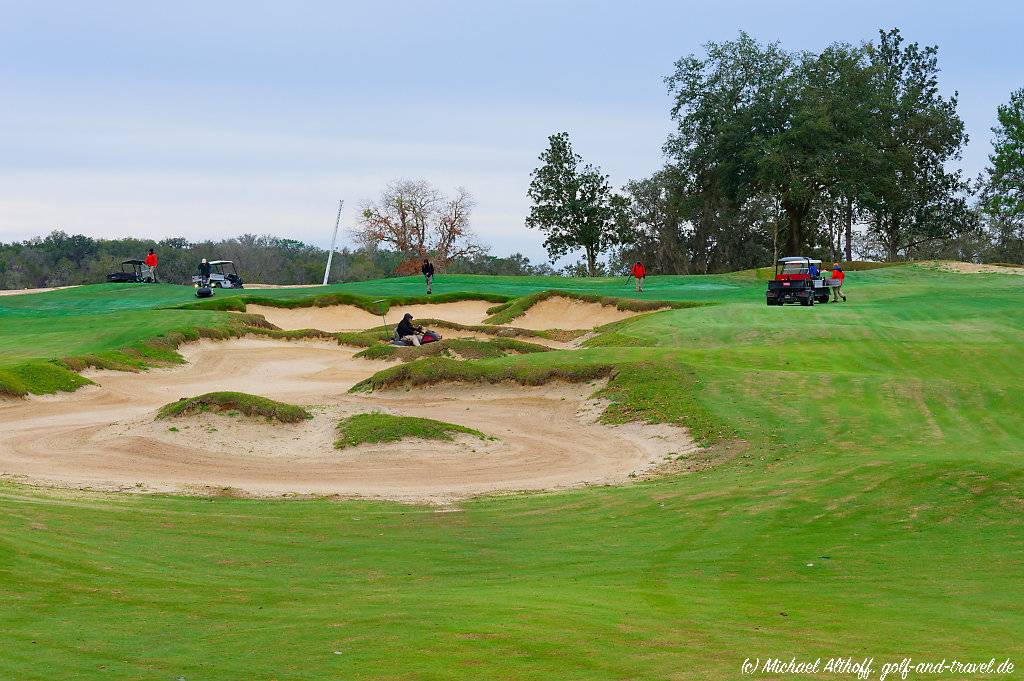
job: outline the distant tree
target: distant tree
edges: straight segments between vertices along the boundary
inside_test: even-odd
[[[546,235],[544,246],[552,260],[582,248],[585,255],[585,271],[590,276],[596,276],[599,271],[597,257],[620,240],[618,228],[621,223],[619,215],[626,207],[626,200],[612,191],[608,178],[595,166],[583,163],[582,157],[574,152],[567,132],[550,135],[548,148],[538,157],[542,164],[533,171],[528,193],[532,203],[526,222],[528,227],[540,230]]]
[[[898,29],[880,32],[879,41],[866,45],[871,68],[874,117],[869,130],[873,154],[869,162],[869,180],[861,198],[868,220],[868,236],[877,243],[887,261],[913,256],[915,249],[935,241],[953,238],[960,233],[972,229],[974,217],[966,202],[968,187],[959,170],[948,171],[948,163],[959,159],[967,140],[963,122],[957,113],[957,93],[946,99],[939,92],[937,46],[920,47],[917,43],[906,44]]]
[[[404,256],[407,263],[413,263],[425,257],[432,257],[441,268],[451,260],[484,250],[470,230],[470,218],[474,203],[471,195],[463,188],[457,188],[454,196],[449,197],[426,181],[397,180],[388,184],[377,200],[363,202],[359,223],[352,233],[363,247],[374,249],[383,244],[396,250]]]
[[[987,228],[994,242],[994,247],[991,257],[998,261],[1024,263],[1024,87],[1011,94],[1009,103],[1000,105],[997,112],[998,125],[994,127],[993,152],[989,157],[989,164],[979,179],[980,194],[979,205]]]

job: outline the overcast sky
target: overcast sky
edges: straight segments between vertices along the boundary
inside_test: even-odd
[[[287,236],[327,246],[339,197],[347,200],[342,224],[352,225],[357,204],[395,177],[424,178],[446,190],[465,185],[478,200],[473,226],[497,255],[518,251],[543,260],[540,236],[523,228],[530,171],[549,134],[566,129],[584,158],[603,167],[616,184],[649,174],[661,164],[660,146],[669,130],[668,100],[662,80],[677,58],[745,30],[761,40],[779,40],[789,49],[818,49],[829,42],[870,40],[880,27],[900,27],[909,40],[939,45],[943,88],[960,91],[960,112],[972,137],[963,164],[972,177],[985,165],[996,106],[1024,83],[1024,4],[1018,0],[988,1],[702,2],[431,1],[345,2],[11,2],[0,0],[0,242],[42,235],[55,228],[97,236],[224,237],[249,232]]]

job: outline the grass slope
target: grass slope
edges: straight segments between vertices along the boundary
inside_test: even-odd
[[[393,415],[376,412],[353,415],[340,421],[337,428],[339,437],[335,444],[338,449],[357,446],[361,444],[375,444],[398,441],[409,438],[444,441],[453,441],[453,434],[468,434],[483,440],[489,438],[483,433],[474,429],[433,419]]]
[[[560,372],[611,376],[609,420],[641,418],[685,422],[706,443],[739,442],[735,457],[710,469],[622,486],[473,500],[456,513],[365,501],[268,501],[107,495],[38,489],[0,482],[0,627],[5,633],[1,678],[438,679],[466,676],[481,679],[737,679],[744,656],[868,655],[877,659],[1019,656],[1024,606],[1015,596],[1024,584],[1024,412],[1018,405],[1024,378],[1024,277],[996,274],[963,275],[905,266],[849,273],[846,304],[776,308],[764,306],[763,283],[749,273],[709,277],[650,277],[650,298],[715,302],[713,306],[668,311],[615,325],[579,353],[557,351],[460,363],[440,358],[402,364],[393,380],[415,382],[464,373],[470,379],[542,380]],[[226,313],[157,309],[175,304],[170,286],[122,295],[100,286],[0,300],[0,369],[13,351],[22,362],[114,349],[183,323],[167,314],[196,315],[194,323],[213,328]],[[434,288],[520,296],[555,287],[596,295],[630,295],[621,279],[588,281],[441,276]],[[422,281],[412,278],[337,287],[342,292],[378,297],[422,293]],[[126,313],[131,323],[106,323]]]
[[[312,418],[312,414],[300,406],[284,403],[259,396],[239,392],[219,391],[188,398],[183,398],[165,405],[158,410],[157,417],[162,419],[206,412],[237,412],[247,416],[260,417],[285,423],[295,423]]]

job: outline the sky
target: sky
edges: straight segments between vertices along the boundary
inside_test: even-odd
[[[339,242],[346,245],[360,205],[396,178],[426,179],[447,192],[464,185],[476,198],[473,228],[497,256],[521,251],[536,262],[545,260],[541,234],[524,228],[530,173],[550,134],[567,130],[583,159],[599,165],[617,185],[650,174],[662,164],[661,146],[671,128],[664,79],[676,59],[743,31],[793,50],[816,50],[833,41],[859,42],[873,38],[879,28],[900,27],[907,40],[939,45],[943,90],[959,92],[961,113],[971,138],[962,163],[972,177],[985,166],[997,106],[1024,84],[1024,4],[1018,0],[809,2],[547,1],[229,2],[61,2],[0,0],[0,241],[22,240],[58,229],[95,236],[219,238],[248,233],[279,235],[328,246],[339,198],[346,201]]]

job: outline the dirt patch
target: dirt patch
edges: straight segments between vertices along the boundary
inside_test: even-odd
[[[613,306],[559,297],[550,297],[528,308],[524,314],[514,319],[509,325],[521,328],[535,330],[560,329],[590,329],[625,319],[643,313],[634,311],[620,310]]]
[[[530,388],[507,385],[476,387],[456,385],[352,395],[347,388],[389,364],[353,358],[353,350],[330,342],[273,340],[252,337],[225,341],[203,341],[180,348],[189,364],[137,374],[105,371],[86,372],[97,384],[73,393],[0,404],[0,473],[19,480],[65,487],[208,494],[225,488],[242,495],[331,495],[442,503],[483,493],[537,490],[622,482],[656,468],[668,459],[698,451],[685,430],[666,426],[611,426],[595,422],[601,405],[590,400],[594,385],[552,385]],[[374,410],[438,419],[482,431],[498,439],[486,442],[460,437],[453,442],[413,441],[334,450],[335,425],[342,416]],[[267,424],[221,414],[205,414],[172,423],[153,419],[158,406],[178,398],[217,390],[248,392],[310,408],[315,418],[296,424]]]
[[[338,305],[323,307],[281,308],[252,304],[246,306],[246,312],[263,315],[269,322],[285,330],[316,329],[331,332],[363,330],[383,325],[383,318],[353,305]],[[480,324],[487,315],[487,309],[494,305],[485,301],[471,300],[439,304],[393,305],[387,314],[387,322],[393,325],[398,323],[405,313],[410,313],[415,318],[426,318],[439,319],[465,325]]]

